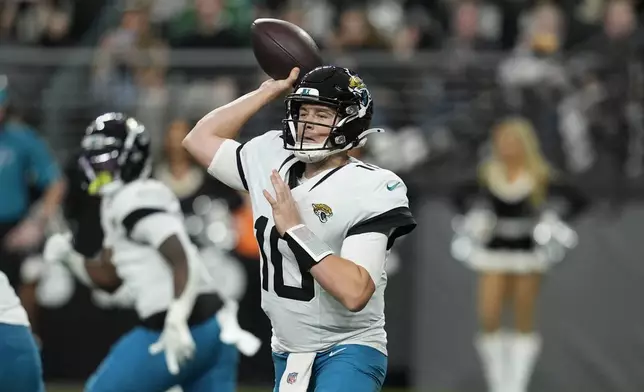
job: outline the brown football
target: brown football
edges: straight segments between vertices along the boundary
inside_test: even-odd
[[[272,78],[276,80],[287,78],[292,68],[300,67],[300,78],[313,69],[322,65],[322,59],[318,46],[308,33],[298,26],[283,20],[267,18],[261,18],[254,21],[251,27],[252,47],[254,55],[263,71]]]

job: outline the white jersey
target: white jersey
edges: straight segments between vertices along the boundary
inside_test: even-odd
[[[159,245],[172,234],[177,234],[188,253],[188,259],[198,269],[200,292],[208,291],[210,277],[200,260],[197,248],[190,240],[183,225],[183,216],[178,199],[168,187],[159,181],[150,179],[131,182],[112,193],[103,197],[101,208],[101,223],[105,234],[104,247],[112,250],[112,261],[120,278],[134,298],[134,305],[139,317],[146,318],[156,313],[166,310],[174,298],[173,274],[170,265],[157,250]]]
[[[304,166],[290,152],[284,149],[280,131],[271,131],[238,147],[235,153],[220,150],[223,158],[215,157],[209,171],[223,182],[234,187],[241,185],[250,192],[257,239],[261,253],[262,308],[271,320],[273,328],[272,349],[276,352],[323,352],[338,344],[359,344],[371,346],[386,354],[385,307],[384,295],[387,279],[385,270],[373,279],[377,290],[361,312],[351,312],[320,286],[309,272],[301,272],[293,254],[275,228],[271,207],[261,192],[265,189],[273,193],[270,177],[273,168],[291,185],[293,196],[298,205],[303,222],[340,257],[343,241],[349,236],[372,232],[385,233],[389,236],[388,251],[396,237],[408,233],[416,225],[409,210],[405,184],[392,172],[352,159],[347,165],[320,173],[300,184],[294,183],[295,177],[290,174]],[[227,167],[234,167],[235,171],[223,172]],[[221,169],[213,169],[218,164]]]
[[[26,311],[22,306],[20,300],[12,286],[11,286],[7,277],[4,273],[0,271],[0,323],[8,324],[29,326],[30,325]]]

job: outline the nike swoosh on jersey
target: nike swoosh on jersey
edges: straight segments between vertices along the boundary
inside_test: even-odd
[[[400,182],[399,181],[395,181],[397,182],[389,183],[386,186],[389,191],[392,191],[397,188],[400,184]]]
[[[335,351],[333,351],[329,353],[329,357],[330,357],[334,356],[343,351],[347,349],[346,348],[342,348],[340,349],[339,349]]]

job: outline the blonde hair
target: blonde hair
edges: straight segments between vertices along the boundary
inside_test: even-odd
[[[525,169],[534,182],[534,188],[530,198],[533,205],[538,206],[545,200],[550,182],[554,176],[554,173],[541,151],[540,146],[533,127],[530,122],[523,118],[519,117],[513,117],[502,120],[493,129],[494,133],[505,131],[510,132],[518,139],[523,148]],[[496,168],[504,169],[505,165],[500,158],[495,144],[493,146],[491,157],[486,160],[480,167],[479,177],[482,182],[487,185],[492,181],[494,176],[505,175],[505,170],[493,170]]]

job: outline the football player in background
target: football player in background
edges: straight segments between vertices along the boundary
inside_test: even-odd
[[[300,72],[296,67],[286,80],[268,80],[257,89],[211,112],[201,119],[182,144],[213,176],[235,189],[248,191],[251,197],[257,240],[261,251],[262,306],[273,325],[272,349],[275,372],[275,391],[379,391],[386,376],[387,358],[384,306],[384,293],[387,280],[384,266],[395,239],[412,231],[416,225],[408,206],[407,187],[394,173],[349,157],[347,151],[364,145],[367,135],[381,130],[369,128],[374,109],[371,94],[359,76],[349,69],[332,66],[317,67],[304,76],[286,100],[286,115],[283,130],[267,132],[243,144],[235,141],[243,125],[264,106],[292,89]]]
[[[6,275],[0,270],[0,389],[10,391],[33,392],[45,392],[44,385],[42,379],[42,367],[40,355],[36,342],[31,333],[29,319]]]
[[[158,181],[150,179],[149,134],[141,123],[120,113],[108,113],[98,117],[88,128],[82,142],[79,163],[87,179],[87,192],[101,196],[101,224],[104,235],[103,248],[97,260],[87,260],[74,250],[71,235],[63,233],[50,237],[45,247],[44,257],[49,262],[62,262],[86,285],[111,292],[123,287],[132,295],[135,308],[142,323],[119,340],[87,383],[86,391],[138,391],[162,392],[179,385],[185,392],[216,391],[235,391],[238,350],[252,351],[240,344],[240,330],[235,317],[218,294],[212,292],[211,279],[185,229],[179,202],[171,190]]]

